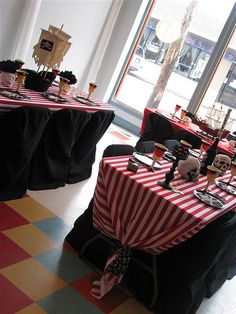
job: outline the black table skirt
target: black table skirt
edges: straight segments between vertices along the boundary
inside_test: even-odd
[[[92,114],[82,110],[63,109],[53,112],[46,108],[34,107],[26,107],[22,106],[0,115],[0,143],[1,147],[0,154],[0,201],[14,199],[22,197],[28,189],[37,190],[57,188],[63,186],[67,183],[75,183],[89,178],[91,174],[96,152],[96,145],[103,135],[111,123],[114,117],[114,112],[107,110],[101,110]]]
[[[225,281],[232,278],[236,273],[236,214],[233,212],[228,212],[210,224],[193,237],[177,246],[170,249],[157,256],[158,282],[159,294],[155,309],[161,314],[195,314],[201,303],[204,298],[212,296]],[[128,269],[123,279],[123,285],[131,292],[142,302],[146,305],[150,303],[153,290],[150,274],[145,272],[135,263],[131,260]],[[74,227],[66,237],[66,241],[79,253],[84,243],[98,233],[93,227],[92,220],[92,215],[93,199],[89,205],[88,209],[75,221]],[[108,256],[111,252],[111,246],[100,238],[87,248],[84,254],[87,260],[95,266],[103,270]],[[150,254],[137,250],[133,250],[134,256],[149,265],[152,259]]]

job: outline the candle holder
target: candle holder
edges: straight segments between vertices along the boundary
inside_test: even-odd
[[[181,160],[185,160],[188,158],[189,154],[189,147],[190,149],[192,145],[187,142],[183,140],[180,141],[180,146],[176,146],[173,151],[172,153],[175,157],[175,161],[174,161],[170,170],[165,176],[165,180],[157,183],[160,185],[164,188],[169,190],[173,190],[172,186],[170,183],[174,178],[174,173],[180,159]]]

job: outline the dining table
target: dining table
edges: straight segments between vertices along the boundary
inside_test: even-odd
[[[212,144],[213,143],[213,139],[212,139],[208,136],[202,132],[198,125],[197,125],[192,122],[188,125],[183,123],[180,118],[176,115],[175,119],[174,117],[173,119],[173,114],[165,110],[158,109],[154,108],[145,108],[144,111],[142,123],[140,132],[141,134],[143,133],[150,113],[155,113],[156,115],[166,119],[170,122],[174,128],[176,132],[183,130],[193,135],[194,136],[206,141]],[[227,139],[221,139],[218,144],[217,149],[222,152],[230,156],[230,157],[234,156],[235,153],[229,146]]]
[[[116,157],[103,158],[100,163],[98,177],[94,195],[93,210],[93,222],[94,228],[107,237],[118,241],[122,248],[137,249],[152,254],[159,254],[191,238],[210,223],[226,213],[236,209],[236,200],[235,193],[232,194],[221,188],[214,182],[210,187],[210,195],[218,195],[223,201],[222,207],[216,206],[197,197],[195,191],[201,191],[205,189],[207,182],[207,177],[200,174],[197,182],[191,182],[182,178],[176,169],[172,182],[173,190],[163,188],[159,183],[165,179],[166,173],[170,170],[172,163],[162,158],[159,167],[152,173],[144,163],[139,165],[137,172],[131,171],[127,168],[130,158],[135,156],[114,156]],[[124,273],[114,273],[109,266],[120,258],[121,251],[117,250],[108,257],[102,276],[92,284],[91,294],[97,298],[101,298],[105,295],[117,284],[121,282]],[[232,174],[228,170],[223,177],[218,178],[226,183]],[[233,181],[232,185],[236,186],[236,181]]]
[[[50,100],[47,95],[58,95],[59,90],[58,86],[52,85],[46,93],[35,91],[21,86],[19,91],[21,99],[17,98],[11,91],[16,91],[17,87],[15,82],[11,88],[8,98],[3,90],[9,89],[0,82],[0,143],[2,151],[0,155],[0,200],[8,200],[22,197],[26,193],[27,189],[36,190],[52,189],[85,180],[91,176],[92,168],[95,158],[97,144],[108,128],[114,118],[114,108],[110,105],[92,96],[87,102],[87,93],[78,88],[72,88],[72,92],[68,94],[61,93],[60,97],[64,99],[64,103]]]
[[[90,112],[95,112],[99,110],[103,110],[114,111],[114,108],[109,104],[102,101],[95,97],[90,97],[93,103],[78,101],[75,96],[81,96],[85,98],[87,97],[87,93],[80,88],[72,87],[71,92],[67,94],[61,94],[62,97],[68,101],[67,103],[59,102],[55,102],[45,97],[44,92],[40,92],[29,89],[27,89],[23,86],[21,87],[19,93],[27,97],[26,99],[18,100],[13,98],[9,98],[1,94],[1,89],[9,89],[14,91],[17,89],[17,85],[15,82],[11,88],[4,86],[0,80],[0,113],[20,106],[41,107],[46,108],[53,111],[59,110],[64,108],[76,110],[84,110]],[[52,85],[48,90],[48,92],[58,94],[60,88],[56,85]]]

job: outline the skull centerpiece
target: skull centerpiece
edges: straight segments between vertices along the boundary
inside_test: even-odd
[[[200,163],[198,159],[192,156],[190,156],[185,160],[180,160],[177,167],[177,170],[181,176],[189,181],[194,182],[198,181],[198,177],[200,170]]]
[[[214,161],[213,162],[213,166],[214,166],[219,169],[221,170],[221,175],[223,175],[226,171],[230,169],[231,164],[231,160],[230,157],[224,154],[217,154],[215,157]]]

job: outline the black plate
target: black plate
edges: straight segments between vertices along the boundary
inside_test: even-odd
[[[21,101],[22,100],[30,99],[30,97],[24,95],[16,91],[11,90],[6,88],[0,88],[0,94],[2,94],[4,96],[12,99]]]
[[[81,103],[86,104],[84,105],[95,106],[101,106],[95,102],[91,100],[88,100],[87,98],[80,96],[76,96],[73,98]]]
[[[200,200],[206,204],[210,205],[216,208],[223,208],[225,204],[225,200],[218,195],[207,192],[203,190],[194,190],[194,195]]]
[[[64,98],[53,93],[48,92],[44,92],[43,95],[48,99],[58,103],[68,103],[68,100]]]
[[[233,185],[224,181],[220,180],[216,180],[215,182],[217,186],[221,188],[223,190],[231,194],[236,195],[236,187]]]

